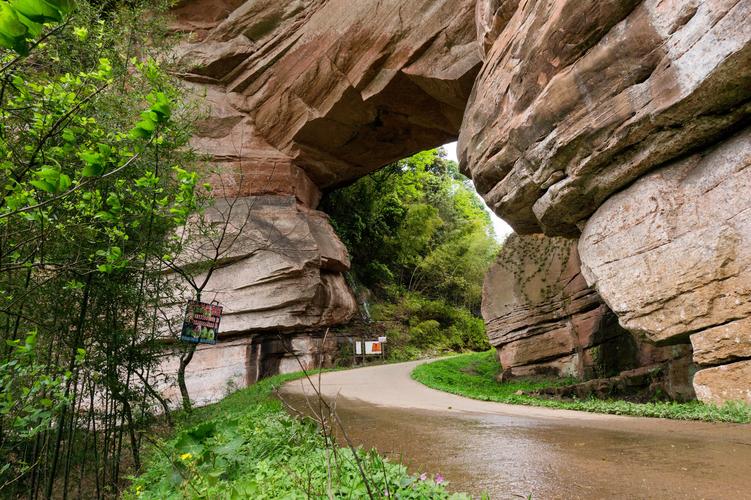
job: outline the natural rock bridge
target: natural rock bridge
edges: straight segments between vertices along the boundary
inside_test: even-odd
[[[635,366],[664,362],[676,397],[689,397],[691,376],[699,399],[709,402],[751,399],[751,24],[751,0],[189,0],[175,8],[174,29],[190,34],[175,52],[185,71],[180,77],[210,104],[210,116],[201,125],[193,145],[211,155],[220,173],[213,181],[221,195],[243,200],[246,223],[228,264],[216,272],[204,296],[217,298],[226,307],[222,330],[236,339],[199,352],[192,367],[197,401],[213,399],[229,381],[244,386],[270,370],[296,369],[274,344],[277,333],[290,335],[294,348],[312,358],[314,338],[327,327],[349,321],[358,306],[343,276],[350,260],[323,213],[315,209],[323,191],[347,184],[393,161],[459,138],[460,164],[490,207],[521,235],[509,242],[486,280],[483,311],[491,340],[511,374],[551,372],[587,377],[597,375],[597,362],[611,348],[619,355],[627,338]]]

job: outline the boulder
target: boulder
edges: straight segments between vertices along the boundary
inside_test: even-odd
[[[466,110],[458,147],[463,170],[471,174],[477,188],[492,209],[520,233],[543,232],[549,235],[579,235],[580,226],[605,200],[657,166],[713,142],[749,119],[751,108],[751,0],[538,0],[528,1],[478,0],[477,23],[486,60],[474,87]]]
[[[695,374],[693,383],[698,399],[706,403],[722,404],[728,401],[742,401],[751,405],[751,359],[711,368],[707,368],[699,371]]]
[[[690,336],[693,349],[693,358],[696,363],[703,366],[717,365],[751,358],[751,317],[704,330]]]
[[[622,326],[661,344],[685,343],[689,337],[694,349],[694,361],[701,365],[734,364],[698,372],[694,381],[696,395],[706,403],[745,398],[744,387],[751,387],[749,372],[739,360],[751,358],[751,216],[751,198],[738,194],[751,191],[751,129],[745,129],[711,148],[665,165],[607,200],[586,223],[579,244],[583,273],[617,315]]]
[[[619,318],[621,325],[630,331],[642,333],[656,343],[686,343],[691,335],[706,329],[747,319],[751,314],[751,198],[740,194],[751,192],[751,128],[740,132],[711,149],[671,163],[642,178],[604,203],[586,223],[579,244],[583,274]],[[739,322],[734,326],[740,334],[748,335],[747,323]]]
[[[486,276],[483,292],[482,312],[491,344],[497,348],[500,361],[507,376],[558,375],[585,378],[598,373],[615,372],[631,367],[635,360],[636,351],[632,337],[619,327],[616,320],[594,290],[587,287],[579,269],[579,260],[575,241],[538,235],[521,236],[512,234],[505,243],[496,262]]]
[[[253,196],[219,201],[206,212],[203,225],[210,225],[215,232],[226,228],[223,244],[218,250],[218,265],[202,294],[202,300],[217,300],[224,307],[220,334],[227,336],[273,330],[278,332],[320,329],[346,322],[357,313],[357,303],[342,274],[349,269],[349,259],[346,249],[333,232],[326,215],[301,205],[291,196]],[[208,238],[195,223],[186,227],[187,250],[178,262],[181,267],[196,273],[195,280],[202,283],[206,271],[200,272],[209,257],[217,255],[216,245],[217,237]],[[178,324],[183,301],[192,293],[183,287],[171,314]]]

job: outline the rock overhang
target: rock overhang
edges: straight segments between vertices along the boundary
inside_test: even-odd
[[[209,90],[213,111],[202,127],[210,134],[198,134],[197,143],[207,143],[217,161],[237,160],[241,156],[248,169],[270,157],[283,158],[303,169],[320,190],[347,184],[391,162],[453,140],[458,136],[464,109],[482,60],[475,41],[474,0],[423,0],[415,1],[383,0],[378,2],[261,0],[244,2],[197,0],[183,3],[175,12],[174,29],[194,32],[200,24],[200,33],[176,47],[175,54],[185,69],[180,77]],[[226,11],[226,17],[201,24],[197,12],[213,8]]]
[[[570,237],[586,234],[578,244],[585,276],[628,329],[645,333],[664,343],[686,342],[704,327],[742,320],[747,303],[732,304],[703,324],[700,319],[687,326],[656,309],[650,312],[647,326],[632,305],[649,304],[650,290],[661,293],[665,288],[652,283],[643,291],[628,270],[626,258],[619,269],[616,253],[602,255],[603,242],[592,237],[595,222],[627,235],[634,230],[618,204],[653,172],[670,171],[681,159],[710,154],[714,146],[750,126],[751,113],[751,0],[434,0],[354,2],[343,0],[188,0],[177,7],[175,28],[192,34],[175,51],[186,69],[182,79],[203,92],[213,109],[193,142],[212,156],[222,179],[239,196],[293,196],[308,221],[327,225],[314,209],[322,191],[352,182],[390,162],[459,137],[460,163],[490,207],[518,232]],[[311,259],[323,274],[310,285],[317,291],[332,289],[323,277],[338,260],[326,258],[327,244],[318,237],[318,254]],[[347,300],[347,314],[322,314],[309,320],[308,326],[324,326],[352,315],[353,301]],[[680,281],[681,266],[668,265],[681,251],[662,259],[661,281]],[[682,214],[672,195],[666,195],[658,221],[670,221]],[[715,276],[717,258],[693,265],[699,275]],[[740,253],[733,264],[744,269],[738,279],[747,283],[748,260]],[[735,203],[742,194],[726,184],[722,191]],[[695,175],[712,178],[710,166]],[[714,302],[723,294],[721,290],[707,296]],[[747,220],[748,212],[740,211],[735,220]],[[739,149],[742,155],[751,150],[749,143]],[[678,293],[679,302],[692,294]],[[738,360],[735,350],[725,357]]]

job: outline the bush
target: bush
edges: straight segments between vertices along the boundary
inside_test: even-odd
[[[327,194],[321,203],[321,208],[331,216],[332,225],[348,249],[352,260],[353,276],[358,282],[380,294],[383,298],[392,297],[396,288],[446,300],[454,305],[477,311],[480,307],[483,277],[499,248],[494,236],[491,220],[469,180],[460,173],[456,163],[445,158],[445,153],[441,149],[421,152],[410,158],[391,164],[345,188]]]
[[[150,459],[143,474],[135,479],[125,498],[154,499],[181,498],[243,499],[310,498],[326,498],[329,467],[330,462],[332,493],[335,498],[368,498],[368,492],[350,449],[327,450],[325,441],[312,421],[293,418],[284,411],[280,402],[271,398],[273,388],[283,382],[296,378],[298,374],[272,377],[234,394],[216,405],[199,409],[191,415],[186,415],[185,428],[167,441],[154,445]],[[363,466],[370,487],[376,497],[391,496],[404,499],[444,498],[469,498],[460,494],[450,495],[441,484],[429,479],[423,480],[408,473],[405,466],[387,461],[374,452],[358,449],[356,453]],[[336,453],[337,460],[332,460],[330,454]]]
[[[445,353],[469,350],[480,351],[489,349],[483,320],[464,308],[455,306],[444,300],[431,300],[418,293],[402,291],[394,302],[384,301],[377,302],[372,305],[372,317],[388,338],[387,358],[394,361],[406,360]]]

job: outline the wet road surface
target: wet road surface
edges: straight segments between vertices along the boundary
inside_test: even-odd
[[[329,373],[321,376],[321,391],[327,399],[336,401],[337,411],[354,443],[369,448],[374,447],[393,460],[405,463],[412,472],[442,473],[450,483],[450,490],[469,492],[477,496],[486,491],[492,498],[538,498],[542,499],[643,498],[751,499],[751,425],[717,424],[615,416],[509,405],[472,400],[430,389],[412,380],[408,375],[419,361]],[[304,412],[307,406],[305,394],[314,394],[307,382],[297,381],[283,387],[281,393],[286,402]]]

